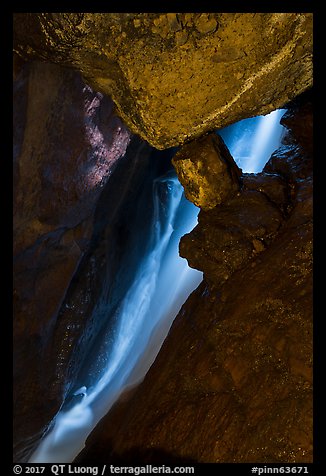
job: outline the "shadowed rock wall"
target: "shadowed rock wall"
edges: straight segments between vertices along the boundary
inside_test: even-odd
[[[119,118],[114,115],[112,101],[93,91],[83,81],[79,73],[54,65],[35,62],[21,66],[14,83],[14,294],[14,433],[16,445],[25,447],[39,437],[61,404],[63,387],[67,383],[61,378],[58,392],[58,380],[54,369],[58,364],[58,350],[53,341],[53,334],[57,324],[58,314],[72,279],[82,258],[89,247],[94,231],[94,214],[97,202],[120,157],[125,154],[131,135]],[[62,328],[59,340],[68,346],[67,328]],[[64,367],[68,365],[68,359],[63,357],[59,363]]]

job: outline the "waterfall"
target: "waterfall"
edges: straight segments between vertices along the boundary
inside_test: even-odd
[[[172,170],[152,182],[152,215],[150,227],[139,239],[149,240],[131,285],[110,316],[110,324],[104,329],[97,347],[97,354],[90,359],[88,373],[93,378],[84,382],[74,391],[72,404],[64,406],[56,417],[53,428],[43,440],[28,463],[70,463],[83,448],[87,437],[97,423],[109,410],[122,393],[142,380],[155,359],[175,317],[191,292],[198,286],[202,279],[202,273],[189,268],[185,259],[180,258],[178,250],[180,238],[195,227],[199,209],[185,199],[182,187]],[[277,110],[268,115],[244,120],[219,131],[239,167],[245,172],[254,173],[260,172],[271,154],[280,144],[284,129],[278,122],[285,110]],[[136,248],[131,255],[134,261],[137,254]],[[141,200],[138,206],[148,206]],[[137,240],[132,244],[137,248]],[[134,231],[141,234],[141,230]]]
[[[258,116],[253,118],[245,119],[223,129],[218,131],[224,140],[237,164],[245,173],[257,173],[261,172],[265,164],[270,157],[273,151],[279,147],[284,133],[284,128],[279,121],[285,111],[284,109],[278,109],[265,116]]]
[[[173,170],[153,181],[153,214],[149,239],[148,251],[139,266],[134,281],[121,302],[119,308],[115,310],[115,327],[109,326],[103,334],[96,363],[91,363],[98,370],[101,365],[101,375],[92,386],[83,385],[73,393],[79,397],[77,402],[67,410],[63,408],[56,417],[54,427],[44,439],[30,459],[30,463],[70,463],[84,447],[85,439],[101,418],[106,414],[122,392],[140,382],[144,377],[156,356],[176,315],[192,290],[196,288],[202,279],[202,273],[188,267],[186,260],[179,257],[178,247],[181,236],[193,229],[197,222],[198,209],[184,198],[182,187]]]

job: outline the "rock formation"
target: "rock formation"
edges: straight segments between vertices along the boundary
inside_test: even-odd
[[[203,210],[208,210],[223,202],[228,197],[235,194],[240,188],[239,180],[240,172],[221,137],[213,133],[203,137],[201,139],[189,142],[177,153],[173,159],[173,164],[177,172],[179,180],[184,188],[187,199]]]
[[[101,94],[94,92],[82,80],[78,73],[55,65],[34,62],[23,66],[17,75],[14,84],[14,317],[14,431],[16,445],[25,447],[39,437],[62,403],[63,386],[68,383],[58,374],[58,367],[65,368],[69,359],[54,345],[59,311],[80,261],[91,242],[94,232],[94,212],[101,193],[120,157],[125,154],[131,135],[119,118],[114,115],[112,101]],[[61,330],[58,341],[71,348],[69,326]],[[29,417],[32,408],[33,418]]]
[[[301,94],[312,86],[312,15],[295,13],[228,14],[172,13],[20,13],[14,15],[14,433],[15,462],[26,461],[63,402],[83,356],[101,329],[101,313],[95,320],[93,311],[102,297],[103,279],[113,280],[119,268],[127,226],[118,228],[121,215],[127,224],[130,204],[136,201],[148,173],[151,145],[161,149],[182,144],[173,161],[189,198],[201,207],[198,226],[181,240],[180,252],[193,267],[204,271],[205,280],[183,306],[156,361],[142,385],[117,405],[92,434],[79,461],[166,461],[290,461],[311,461],[311,349],[312,117],[310,93]],[[288,131],[284,144],[272,157],[261,175],[241,174],[220,137],[211,131],[247,117],[267,113],[286,104],[288,111],[282,120]],[[121,292],[128,288],[128,278],[122,281]]]
[[[312,158],[311,154],[312,114],[310,101],[303,106],[296,105],[284,117],[283,124],[291,129],[286,138],[287,143],[275,152],[261,174],[243,174],[241,192],[227,199],[211,210],[199,212],[199,225],[181,240],[181,254],[196,268],[204,271],[205,281],[192,294],[179,313],[155,362],[142,383],[132,396],[121,399],[90,436],[85,449],[77,458],[77,462],[106,461],[143,463],[188,461],[207,462],[312,462]]]
[[[154,146],[161,149],[181,144],[215,128],[220,128],[244,118],[268,113],[280,107],[312,85],[312,14],[306,13],[143,13],[47,13],[33,14],[15,14],[14,28],[15,32],[14,47],[16,52],[26,58],[37,58],[71,66],[81,71],[85,80],[95,90],[110,95],[113,99],[122,118],[129,128]]]

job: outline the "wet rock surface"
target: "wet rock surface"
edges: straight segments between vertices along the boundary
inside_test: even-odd
[[[311,103],[305,103],[307,121],[301,122],[301,108],[294,115],[300,123],[301,134],[297,136],[295,126],[287,136],[287,144],[275,152],[261,174],[243,176],[243,187],[239,195],[209,211],[200,211],[198,227],[182,240],[181,251],[191,264],[194,258],[199,269],[204,270],[204,281],[190,296],[178,315],[156,360],[141,385],[131,394],[120,400],[89,437],[85,448],[76,460],[83,463],[116,461],[149,463],[172,461],[176,458],[201,462],[312,462],[312,208]],[[223,268],[232,271],[226,281],[221,274]],[[310,147],[305,147],[302,137],[308,140]]]
[[[252,258],[267,248],[279,230],[283,220],[280,210],[261,193],[255,190],[241,192],[234,198],[208,212],[201,212],[199,216],[199,223],[192,232],[181,239],[180,248],[180,255],[187,258],[190,266],[205,272],[206,279],[214,280],[218,285],[229,279],[236,270],[241,268]]]
[[[121,116],[130,129],[159,149],[182,144],[216,128],[220,129],[244,118],[267,113],[279,108],[312,85],[312,14],[307,13],[73,13],[16,13],[14,17],[14,50],[23,57],[50,61],[72,67],[80,71],[88,84],[95,90],[111,95]]]
[[[72,343],[67,338],[67,327],[61,326],[61,332],[57,333],[58,315],[69,287],[81,260],[89,248],[94,235],[94,215],[99,198],[116,165],[118,159],[125,154],[131,135],[118,117],[114,115],[112,101],[93,91],[83,81],[79,73],[55,65],[36,63],[21,64],[16,69],[14,88],[14,278],[14,441],[16,459],[25,458],[60,406],[67,382],[63,375],[57,376],[55,368],[58,363],[58,348],[52,336],[57,335],[58,341],[69,349]],[[60,365],[64,368],[70,360],[60,354]],[[82,331],[82,323],[75,330],[75,339]]]

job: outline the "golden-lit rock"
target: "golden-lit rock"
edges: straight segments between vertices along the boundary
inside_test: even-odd
[[[216,19],[211,15],[209,15],[205,13],[198,15],[200,16],[196,18],[194,22],[196,28],[201,34],[205,34],[214,32],[217,28],[218,23]]]
[[[81,71],[86,81],[95,89],[111,96],[116,104],[118,112],[130,129],[159,149],[182,144],[215,128],[221,128],[244,118],[267,113],[282,106],[312,85],[312,14],[308,13],[37,13],[20,13],[14,15],[14,49],[21,57],[36,58],[71,66]]]
[[[185,190],[186,197],[197,206],[204,210],[210,210],[236,193],[240,187],[239,181],[240,171],[232,157],[222,138],[214,133],[212,133],[199,139],[186,144],[177,152],[172,161],[177,173],[179,179]]]

